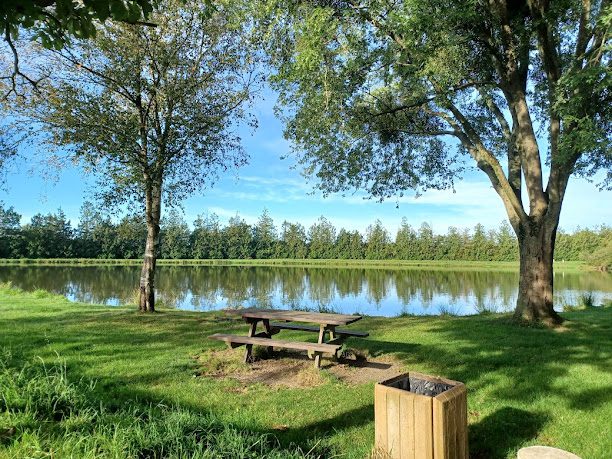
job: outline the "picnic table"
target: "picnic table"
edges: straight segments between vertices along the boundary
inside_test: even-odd
[[[252,309],[233,310],[232,313],[239,314],[250,325],[248,336],[219,333],[213,334],[209,338],[226,342],[232,349],[243,345],[247,346],[243,361],[248,362],[252,361],[252,345],[266,346],[270,352],[275,347],[308,351],[309,358],[314,358],[316,368],[320,368],[320,360],[323,353],[331,354],[333,358],[337,358],[344,341],[349,337],[366,337],[370,335],[366,332],[336,328],[340,326],[346,326],[363,318],[358,315],[352,315],[285,310],[271,309]],[[314,332],[318,332],[318,343],[275,339],[271,338],[282,330],[292,330]],[[263,331],[257,332],[257,327],[260,322],[263,326]],[[319,324],[316,326],[299,324],[306,323]]]

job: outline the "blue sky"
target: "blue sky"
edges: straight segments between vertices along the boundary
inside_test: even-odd
[[[495,227],[506,217],[500,200],[482,173],[475,171],[468,173],[464,179],[456,183],[456,191],[431,191],[418,198],[408,195],[397,201],[393,199],[383,203],[364,199],[357,193],[344,197],[336,195],[325,198],[318,192],[313,192],[314,183],[303,177],[299,170],[293,169],[295,159],[280,159],[290,151],[290,144],[283,139],[282,126],[273,113],[274,95],[268,91],[254,108],[260,127],[251,135],[248,130],[244,131],[243,144],[250,155],[250,164],[222,178],[214,187],[187,199],[184,204],[185,218],[190,223],[201,213],[215,212],[223,223],[237,213],[249,223],[255,223],[264,208],[268,209],[278,228],[284,220],[301,223],[307,228],[322,215],[329,219],[337,228],[356,229],[363,232],[375,219],[380,219],[393,236],[404,215],[415,228],[425,221],[431,224],[436,233],[445,233],[448,227],[471,228],[479,222],[490,228]],[[30,159],[28,163],[20,162],[15,164],[7,179],[5,189],[0,191],[0,200],[22,214],[22,224],[27,222],[36,213],[54,212],[61,207],[73,224],[77,224],[81,205],[87,198],[87,190],[94,185],[94,180],[74,168],[67,168],[59,172],[56,181],[45,180],[43,176],[48,170],[36,162],[34,152],[26,152]],[[574,177],[570,182],[561,217],[561,227],[568,231],[580,227],[612,223],[612,191],[598,191],[596,185]]]

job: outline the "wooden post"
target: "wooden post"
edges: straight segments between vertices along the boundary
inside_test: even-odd
[[[252,359],[252,349],[253,345],[251,344],[246,344],[246,348],[244,356],[244,361],[245,363],[249,363]],[[250,327],[248,335],[249,337],[253,337],[255,335],[258,319],[250,319],[249,322],[250,323]]]
[[[329,334],[329,343],[335,342],[338,338],[338,336],[335,331],[336,326],[329,326],[327,327]],[[338,360],[339,356],[338,354],[339,350],[333,354],[332,358],[335,362],[336,361]]]
[[[264,319],[263,322],[264,327],[267,334],[268,338],[272,339],[272,333],[269,319]],[[272,346],[268,346],[267,349],[267,351],[270,355],[273,351],[273,347]]]
[[[375,443],[376,451],[391,458],[406,459],[468,459],[467,434],[467,402],[465,385],[459,382],[415,373],[407,373],[375,385]]]
[[[326,326],[323,324],[321,324],[320,327],[318,341],[319,344],[322,344],[324,340],[325,330],[326,332]],[[316,368],[320,368],[320,366],[321,352],[316,352],[315,357],[315,366]]]

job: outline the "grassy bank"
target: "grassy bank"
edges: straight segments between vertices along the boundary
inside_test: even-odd
[[[272,387],[262,384],[246,385],[230,378],[196,376],[212,372],[219,361],[210,356],[222,344],[206,340],[206,335],[217,332],[247,332],[244,323],[219,313],[195,313],[165,310],[153,315],[136,314],[133,309],[74,304],[41,291],[30,293],[0,288],[0,347],[3,351],[0,369],[0,457],[185,457],[191,450],[200,452],[200,457],[259,457],[267,450],[271,457],[331,457],[361,458],[367,456],[373,444],[373,383],[349,384],[335,378],[324,368],[322,383],[311,387]],[[585,458],[607,458],[612,447],[608,421],[612,418],[612,308],[592,309],[563,314],[567,321],[563,330],[514,327],[506,316],[365,318],[354,327],[370,331],[369,339],[348,341],[348,345],[368,353],[374,361],[392,356],[405,369],[446,376],[467,383],[470,450],[474,458],[514,458],[518,447],[541,443],[569,450]],[[299,338],[312,339],[311,335],[296,334]]]
[[[267,266],[290,267],[362,268],[383,269],[417,269],[440,270],[483,270],[518,271],[518,262],[461,261],[453,260],[352,260],[328,259],[265,259],[261,260],[251,259],[159,259],[158,264],[164,266]],[[59,265],[63,266],[84,265],[139,265],[143,262],[139,259],[25,259],[0,259],[0,265]],[[575,261],[560,262],[555,263],[555,269],[565,271],[577,271],[593,269],[583,262]]]

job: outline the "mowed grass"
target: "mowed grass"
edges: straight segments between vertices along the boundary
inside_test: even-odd
[[[205,338],[215,332],[246,333],[246,324],[218,313],[197,313],[169,310],[146,316],[131,309],[77,304],[41,291],[27,293],[0,287],[0,344],[4,357],[4,384],[0,375],[0,457],[81,457],[152,457],[261,457],[269,450],[269,457],[368,457],[374,442],[373,382],[353,386],[328,377],[321,386],[305,388],[273,388],[262,385],[245,387],[230,378],[196,377],[207,363],[192,358],[210,349],[222,349],[222,344]],[[585,458],[610,458],[612,405],[612,307],[562,313],[567,320],[563,329],[519,328],[506,316],[365,318],[351,327],[370,331],[370,338],[348,340],[348,346],[366,351],[372,360],[391,354],[407,369],[464,381],[468,388],[469,443],[472,458],[514,458],[519,447],[541,444],[567,449]],[[69,395],[53,398],[46,395],[49,390]],[[37,390],[37,381],[55,388]],[[313,335],[297,333],[300,338],[313,340]]]

